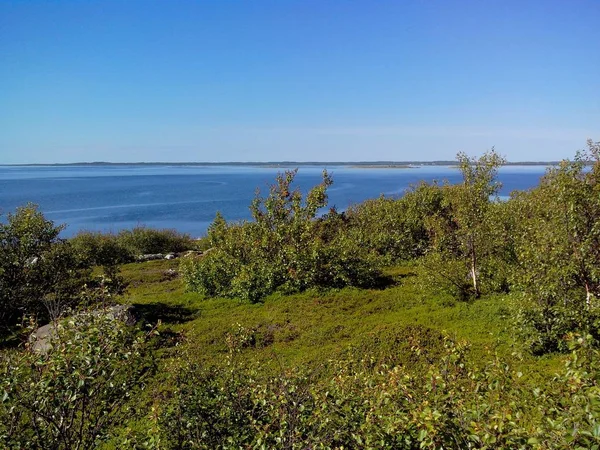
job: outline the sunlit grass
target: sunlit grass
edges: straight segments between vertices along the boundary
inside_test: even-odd
[[[225,335],[239,325],[254,332],[255,344],[244,352],[247,357],[263,361],[265,366],[316,367],[354,346],[368,345],[374,354],[383,354],[395,351],[394,336],[404,336],[406,328],[430,329],[470,343],[474,357],[483,359],[495,353],[522,367],[523,373],[538,373],[551,375],[561,365],[561,357],[551,355],[541,359],[528,356],[519,346],[513,329],[510,311],[513,299],[505,295],[492,295],[470,303],[456,301],[447,295],[426,292],[421,285],[417,271],[410,265],[393,267],[386,272],[391,278],[390,286],[382,289],[365,289],[349,288],[319,292],[313,291],[292,295],[274,294],[257,304],[244,303],[234,299],[204,298],[199,294],[186,292],[180,279],[167,272],[178,269],[176,261],[154,261],[125,265],[121,272],[130,285],[122,301],[136,305],[148,321],[162,320],[164,330],[179,334],[193,356],[209,364],[221,362],[226,352]],[[514,355],[525,354],[521,361]],[[398,360],[402,361],[403,355],[396,355]]]

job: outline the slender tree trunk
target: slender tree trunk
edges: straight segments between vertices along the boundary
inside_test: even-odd
[[[591,294],[589,286],[589,285],[586,281],[585,285],[586,291],[586,305],[589,310],[591,307]]]
[[[471,249],[471,274],[474,291],[475,298],[479,298],[480,294],[477,276],[477,262],[475,250],[472,237],[471,239],[470,245]]]

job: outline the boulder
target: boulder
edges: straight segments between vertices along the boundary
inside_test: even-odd
[[[52,338],[56,336],[56,326],[54,322],[38,328],[29,336],[30,348],[32,351],[44,354],[48,352],[51,347]],[[95,314],[106,314],[113,319],[121,321],[128,325],[133,325],[137,322],[134,312],[134,307],[131,305],[115,305],[104,309],[99,309],[92,312]]]
[[[29,340],[31,344],[30,348],[33,351],[38,352],[43,354],[47,353],[51,346],[50,341],[55,336],[56,332],[55,330],[56,328],[54,323],[50,323],[43,326],[34,331],[30,336]]]

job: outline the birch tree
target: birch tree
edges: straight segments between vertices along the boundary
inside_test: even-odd
[[[454,185],[445,184],[444,189],[444,204],[438,213],[428,219],[432,245],[428,255],[424,260],[425,266],[433,277],[438,279],[441,284],[446,285],[462,297],[480,297],[482,292],[481,277],[487,273],[492,257],[496,252],[492,229],[495,225],[492,220],[491,209],[493,197],[497,195],[501,185],[497,180],[498,169],[506,162],[493,148],[479,158],[468,157],[464,152],[457,155],[458,167],[462,174],[463,179],[461,183]]]

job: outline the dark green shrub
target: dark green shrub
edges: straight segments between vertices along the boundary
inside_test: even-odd
[[[566,352],[569,348],[567,337],[574,332],[582,332],[588,334],[594,338],[593,342],[598,342],[600,338],[600,308],[587,308],[584,302],[580,302],[579,307],[575,307],[575,302],[571,302],[567,305],[563,304],[546,305],[538,304],[528,301],[524,301],[516,312],[516,326],[519,331],[519,335],[524,344],[533,354],[538,355],[555,352]]]
[[[125,246],[115,234],[85,231],[79,233],[69,240],[81,259],[91,266],[112,266],[126,263],[134,260],[135,255],[130,248]]]
[[[566,349],[562,336],[569,332],[578,332],[598,337],[598,299],[600,295],[600,144],[589,141],[588,152],[578,153],[574,161],[565,160],[559,165],[549,169],[538,187],[528,192],[517,195],[511,200],[516,218],[515,235],[516,268],[513,272],[513,283],[523,291],[525,298],[521,323],[535,352],[539,353]]]
[[[507,289],[505,263],[504,259],[509,252],[506,248],[507,242],[501,232],[504,228],[498,224],[498,219],[502,216],[497,205],[497,194],[501,185],[496,179],[498,170],[505,161],[493,149],[478,158],[469,158],[463,152],[456,155],[463,182],[452,185],[446,183],[442,188],[442,196],[441,207],[437,213],[425,218],[431,245],[421,261],[421,265],[430,278],[428,284],[441,287],[462,299],[477,298],[482,294]]]
[[[141,226],[137,226],[131,230],[125,230],[118,233],[117,238],[118,243],[134,255],[180,252],[194,248],[194,243],[189,235],[180,233],[172,229],[155,229]]]
[[[401,199],[381,197],[377,199],[369,200],[349,208],[346,214],[348,225],[353,231],[363,246],[374,251],[389,262],[414,259],[423,255],[429,247],[430,237],[426,224],[429,217],[436,215],[442,210],[443,193],[441,188],[436,184],[421,183],[408,190]]]
[[[482,449],[509,448],[555,449],[594,448],[599,442],[600,410],[598,381],[600,374],[598,351],[591,345],[591,337],[570,340],[573,353],[567,363],[567,370],[545,385],[530,385],[506,362],[491,354],[478,364],[472,363],[467,345],[445,338],[435,345],[435,358],[424,357],[422,345],[413,340],[409,348],[421,362],[417,365],[396,365],[374,360],[366,353],[360,358],[354,351],[350,358],[331,361],[332,369],[324,376],[283,370],[277,375],[265,375],[257,365],[245,363],[238,357],[252,337],[241,328],[228,337],[229,353],[226,364],[206,369],[190,362],[172,370],[174,390],[167,403],[160,402],[154,421],[164,447],[192,449],[275,448],[303,449],[307,448],[448,449],[478,448]]]

